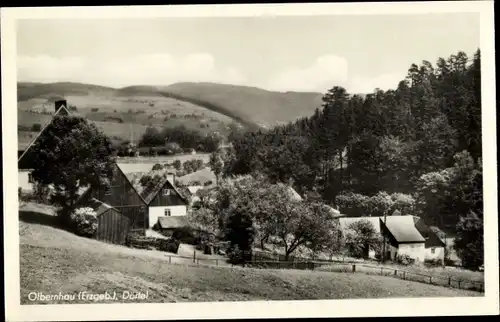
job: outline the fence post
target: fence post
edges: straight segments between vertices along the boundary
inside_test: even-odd
[[[381,275],[383,275],[383,267],[381,267]]]
[[[403,272],[403,277],[404,281],[406,277],[406,273],[404,270]]]
[[[449,276],[448,283],[448,284],[451,288],[451,276]]]
[[[432,284],[432,276],[429,276],[429,283]]]
[[[216,266],[218,266],[218,259],[216,259]]]
[[[196,261],[196,252],[194,249],[193,254],[193,263],[197,262]]]
[[[354,263],[352,266],[352,272],[354,273],[356,270],[356,266]]]
[[[197,260],[197,264],[199,265],[199,257]]]
[[[458,288],[460,289],[461,280],[459,278],[458,283]]]
[[[394,270],[394,275],[398,276],[397,275],[397,270]]]
[[[169,256],[169,263],[171,263],[171,256]]]

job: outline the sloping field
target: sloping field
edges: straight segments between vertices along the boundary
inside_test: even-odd
[[[22,304],[91,303],[89,299],[38,301],[28,301],[28,293],[33,292],[41,292],[45,294],[76,294],[83,291],[94,293],[117,292],[117,299],[108,301],[128,302],[120,296],[125,291],[147,293],[147,298],[135,302],[221,301],[270,300],[337,299],[352,298],[466,296],[478,296],[475,292],[461,291],[395,279],[390,277],[374,276],[355,274],[290,270],[264,270],[245,268],[202,266],[178,263],[169,263],[165,253],[131,249],[125,247],[106,244],[93,240],[79,237],[53,226],[50,209],[36,211],[37,207],[32,207],[20,213],[20,258],[21,298]]]

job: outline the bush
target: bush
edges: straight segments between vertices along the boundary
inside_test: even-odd
[[[398,255],[396,259],[397,264],[403,265],[405,266],[412,265],[415,263],[415,259],[411,258],[410,256],[406,254],[401,254],[403,255]]]
[[[183,226],[185,227],[180,227],[175,229],[172,234],[172,238],[178,240],[183,243],[192,245],[196,245],[197,243],[197,239],[194,233],[193,229],[187,226]]]
[[[177,254],[179,246],[180,246],[180,241],[174,238],[170,238],[168,239],[159,241],[159,247],[158,247],[160,251],[163,251]]]
[[[40,123],[37,123],[33,124],[31,129],[33,132],[37,132],[41,131],[41,125]]]
[[[98,112],[99,108],[91,108],[91,112]]]
[[[161,164],[155,164],[152,168],[153,171],[160,170],[163,168]]]
[[[439,267],[443,265],[443,261],[439,259],[429,259],[431,260],[426,260],[424,261],[424,265],[428,267]]]
[[[97,231],[98,225],[97,219],[95,211],[91,208],[87,207],[83,207],[77,209],[71,213],[70,218],[71,223],[76,234],[81,236],[90,237],[94,236]]]

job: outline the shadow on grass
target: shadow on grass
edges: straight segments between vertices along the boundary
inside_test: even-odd
[[[51,227],[56,228],[63,230],[70,231],[69,229],[62,224],[61,219],[57,216],[46,214],[42,212],[23,210],[19,210],[19,220],[28,223],[38,224]]]

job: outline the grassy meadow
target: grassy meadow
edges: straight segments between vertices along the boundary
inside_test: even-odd
[[[68,293],[72,294],[84,291],[92,293],[116,292],[119,294],[124,291],[148,293],[148,298],[136,302],[152,302],[156,303],[169,302],[273,300],[340,299],[366,298],[478,296],[479,293],[451,289],[382,276],[314,271],[261,269],[220,266],[196,265],[187,260],[161,252],[135,249],[103,243],[91,239],[79,237],[58,227],[55,223],[53,209],[47,206],[32,204],[21,206],[19,227],[20,241],[21,304],[57,304],[68,303],[63,300],[50,302],[28,300],[28,293],[33,292],[42,292],[48,294]],[[81,299],[70,303],[90,303],[93,301]],[[185,248],[185,254],[190,253],[191,249]],[[118,299],[117,302],[126,302],[130,300]]]

